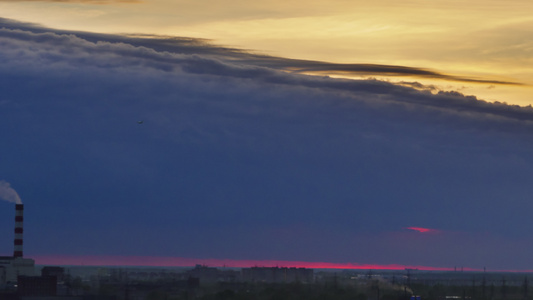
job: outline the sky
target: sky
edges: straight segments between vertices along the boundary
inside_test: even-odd
[[[374,1],[320,0],[305,1],[281,0],[254,2],[239,0],[214,1],[210,0],[193,1],[187,0],[77,0],[37,1],[2,0],[0,6],[3,17],[61,29],[107,33],[158,35],[200,38],[211,40],[218,45],[279,57],[348,64],[374,64],[395,65],[426,69],[451,75],[491,81],[511,82],[515,85],[450,81],[427,77],[422,79],[411,76],[386,76],[382,73],[355,73],[320,71],[322,75],[339,76],[353,78],[378,78],[398,83],[415,81],[444,90],[455,90],[487,100],[523,105],[531,104],[533,33],[533,3],[528,0],[473,0],[469,1],[447,0],[378,0]]]
[[[0,1],[0,140],[0,198],[16,190],[25,205],[25,257],[37,257],[37,263],[57,263],[57,257],[86,263],[113,258],[128,263],[146,261],[171,264],[177,261],[284,263],[337,266],[419,266],[438,269],[532,270],[533,237],[531,232],[533,145],[533,108],[529,106],[532,40],[528,1],[487,1],[453,5],[454,1],[357,2],[316,0],[303,7],[296,1],[272,1],[268,3],[183,1]],[[12,254],[14,203],[0,200],[1,255]]]

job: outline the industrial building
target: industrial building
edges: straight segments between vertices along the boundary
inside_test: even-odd
[[[7,287],[14,286],[17,282],[19,276],[34,276],[35,262],[33,259],[23,258],[23,222],[24,204],[15,204],[15,230],[14,249],[13,256],[0,256],[0,288],[6,289]]]

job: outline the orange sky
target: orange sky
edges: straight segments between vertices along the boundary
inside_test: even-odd
[[[409,0],[400,2],[393,0],[357,1],[340,0],[284,1],[253,2],[241,0],[216,1],[206,0],[85,1],[5,1],[0,1],[1,17],[36,23],[60,29],[115,33],[143,33],[194,37],[212,39],[213,43],[246,49],[277,56],[345,63],[362,63],[398,65],[427,69],[452,75],[480,79],[516,82],[522,85],[469,84],[438,80],[393,77],[380,79],[394,81],[417,81],[427,85],[433,85],[442,90],[455,90],[487,100],[526,105],[532,104],[533,63],[533,2],[526,0],[475,0],[466,2],[454,0]]]

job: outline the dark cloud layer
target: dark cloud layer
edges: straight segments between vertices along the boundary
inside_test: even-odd
[[[306,86],[347,90],[357,89],[361,91],[381,92],[388,90],[401,94],[405,97],[404,101],[424,101],[420,104],[443,107],[458,106],[454,109],[474,109],[484,112],[509,116],[513,114],[512,118],[522,118],[529,119],[533,110],[513,106],[488,103],[471,97],[467,97],[455,92],[442,92],[438,95],[459,96],[460,101],[451,101],[447,98],[444,105],[438,100],[440,96],[425,102],[423,97],[412,97],[413,90],[381,81],[369,80],[344,80],[321,78],[310,76],[292,76],[286,73],[280,73],[275,69],[291,69],[294,65],[290,61],[279,58],[271,58],[272,63],[265,63],[267,67],[257,66],[257,61],[237,59],[251,55],[237,50],[212,46],[202,40],[186,39],[168,39],[167,44],[172,46],[164,49],[162,40],[155,40],[151,38],[145,40],[137,38],[132,41],[127,38],[106,35],[84,34],[59,34],[48,32],[38,32],[13,30],[5,29],[4,37],[11,37],[23,41],[32,42],[39,41],[44,46],[53,47],[57,46],[68,47],[70,52],[74,49],[80,49],[77,53],[72,52],[71,60],[80,60],[84,64],[87,55],[99,54],[100,56],[94,59],[93,65],[102,60],[102,64],[109,65],[109,56],[121,55],[121,60],[117,60],[115,64],[145,64],[145,66],[166,71],[172,71],[179,68],[191,73],[220,75],[244,78],[252,77],[259,78],[268,82],[284,84],[296,84]],[[369,72],[365,74],[418,74],[424,76],[442,76],[437,73],[419,69],[397,66],[361,65],[352,65],[359,72]],[[58,50],[45,48],[47,59],[64,58],[50,53]],[[303,67],[305,61],[301,61],[300,66]],[[277,68],[272,69],[273,64]]]
[[[475,78],[446,74],[422,68],[403,66],[356,63],[347,64],[308,60],[290,59],[259,54],[239,49],[218,46],[210,44],[209,40],[201,39],[159,36],[155,35],[117,36],[77,32],[76,36],[92,41],[103,39],[110,42],[119,42],[136,46],[147,47],[159,51],[184,54],[200,54],[212,56],[222,59],[228,59],[236,63],[240,63],[252,66],[258,66],[299,73],[322,74],[337,74],[349,76],[408,76],[418,78],[428,78],[462,82],[498,85],[523,85],[522,83],[481,78]],[[23,27],[41,33],[44,29],[31,24],[20,24],[7,19],[0,18],[0,24],[9,28],[13,23],[18,28]],[[54,30],[58,33],[67,33],[62,31]]]
[[[195,41],[200,42],[201,49],[197,48],[198,43],[191,43],[196,40],[175,38],[168,39],[168,38],[157,36],[145,36],[150,38],[150,47],[167,51],[185,53],[198,53],[194,51],[201,51],[202,53],[219,55],[225,57],[229,57],[233,60],[250,65],[254,65],[300,73],[325,74],[337,74],[349,76],[408,76],[420,78],[428,78],[462,82],[502,85],[523,85],[522,83],[516,82],[486,79],[480,78],[471,78],[464,76],[457,76],[441,73],[427,69],[403,66],[355,63],[347,64],[308,60],[293,59],[263,55],[232,48],[219,47],[208,44],[206,40],[197,40]],[[146,40],[137,40],[133,39],[127,42],[134,44],[146,45]]]
[[[130,37],[59,31],[3,20],[0,32],[0,134],[0,180],[9,181],[27,205],[27,252],[37,254],[150,255],[244,259],[267,259],[400,264],[502,268],[531,268],[526,259],[533,249],[529,228],[533,225],[530,216],[532,187],[529,181],[533,168],[532,108],[490,103],[455,92],[430,92],[376,80],[343,80],[285,72],[295,65],[271,58],[269,63],[261,63],[253,54],[215,46],[196,39]],[[11,231],[11,204],[4,202],[1,225],[7,236]],[[438,228],[439,234],[428,237],[404,230],[409,227]],[[2,252],[11,252],[8,238]],[[396,73],[407,69],[391,67]],[[459,250],[448,245],[464,245]]]

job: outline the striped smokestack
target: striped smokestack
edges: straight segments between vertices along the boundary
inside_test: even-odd
[[[15,214],[15,231],[14,248],[14,252],[13,256],[16,257],[23,257],[23,215],[24,205],[22,204],[16,204],[15,209],[16,209]]]

